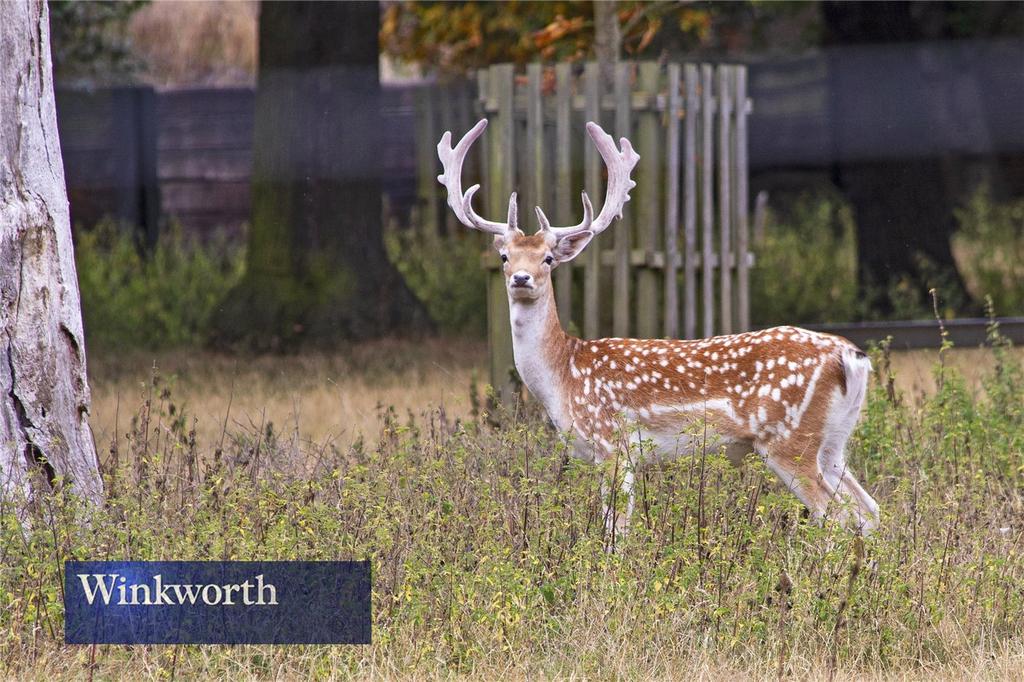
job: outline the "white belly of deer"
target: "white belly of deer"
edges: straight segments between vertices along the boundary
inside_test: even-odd
[[[628,452],[633,463],[665,461],[707,453],[724,453],[735,462],[753,451],[753,439],[735,435],[742,425],[729,400],[709,400],[703,402],[653,406],[637,409],[623,409],[610,416],[606,410],[595,410],[592,403],[577,404],[572,412],[572,431],[575,438],[573,455],[589,461],[601,461],[615,454]],[[594,424],[604,425],[605,429],[593,429]]]
[[[722,434],[711,424],[703,425],[699,421],[689,420],[680,424],[678,428],[651,428],[639,423],[632,427],[628,441],[631,456],[635,456],[638,462],[648,462],[671,461],[680,458],[698,456],[702,454],[724,454],[732,460],[739,460],[753,451],[753,441]]]

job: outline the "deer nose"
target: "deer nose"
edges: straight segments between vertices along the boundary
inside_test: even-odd
[[[520,287],[524,287],[530,285],[531,275],[528,273],[516,273],[512,275],[513,282],[513,286]]]

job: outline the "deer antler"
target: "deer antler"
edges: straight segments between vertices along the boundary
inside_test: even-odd
[[[477,184],[470,187],[463,193],[461,186],[461,173],[464,160],[469,149],[487,126],[487,120],[482,118],[452,149],[451,142],[452,135],[450,131],[445,132],[437,146],[438,154],[445,172],[438,176],[438,180],[447,189],[449,205],[461,223],[470,228],[502,236],[511,230],[518,231],[517,220],[516,193],[512,194],[509,201],[508,218],[506,223],[500,223],[487,220],[479,216],[472,207],[472,198],[481,186]]]
[[[620,138],[621,152],[616,146],[612,137],[594,122],[587,122],[587,131],[594,142],[608,170],[608,181],[605,202],[595,220],[593,216],[593,209],[586,192],[582,193],[584,216],[582,222],[574,226],[566,227],[552,227],[540,207],[535,207],[542,231],[547,231],[560,237],[589,229],[596,235],[605,230],[615,218],[621,218],[624,205],[630,199],[629,192],[637,184],[630,177],[630,173],[640,159],[627,138]]]

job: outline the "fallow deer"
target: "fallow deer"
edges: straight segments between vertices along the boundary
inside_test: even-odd
[[[438,178],[448,191],[448,204],[463,225],[494,235],[494,245],[501,258],[509,300],[515,367],[530,392],[543,405],[556,428],[572,438],[574,455],[599,464],[617,453],[656,459],[692,455],[710,443],[734,457],[755,452],[819,521],[829,515],[864,534],[878,525],[879,507],[847,468],[844,449],[864,403],[870,368],[866,355],[845,338],[788,326],[695,340],[610,338],[586,340],[567,335],[560,326],[550,274],[557,265],[572,260],[621,213],[635,183],[629,175],[639,159],[626,137],[620,140],[621,148],[593,121],[585,126],[606,165],[608,178],[605,202],[596,217],[586,192],[582,194],[583,220],[572,227],[553,227],[539,207],[535,208],[540,230],[531,236],[518,229],[516,195],[510,197],[506,223],[480,218],[471,203],[479,184],[462,191],[461,171],[467,152],[488,124],[482,119],[452,148],[450,132],[445,132],[437,147],[444,172]],[[633,466],[626,466],[622,486],[627,498],[626,520],[633,505]]]

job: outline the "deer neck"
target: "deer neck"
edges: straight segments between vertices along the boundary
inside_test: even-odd
[[[563,331],[557,313],[552,287],[549,286],[546,295],[532,301],[509,299],[515,366],[520,376],[533,396],[541,401],[552,420],[559,428],[567,428],[568,412],[564,406],[564,384],[574,346],[574,339]]]

